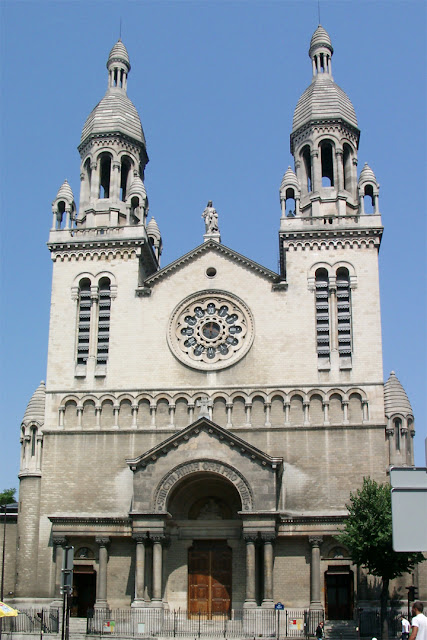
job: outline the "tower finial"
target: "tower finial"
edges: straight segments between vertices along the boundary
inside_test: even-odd
[[[321,24],[320,11],[320,0],[318,0],[318,22],[319,26]]]
[[[119,29],[119,40],[121,40],[122,28],[122,19],[120,16]],[[319,20],[320,22],[320,17]]]

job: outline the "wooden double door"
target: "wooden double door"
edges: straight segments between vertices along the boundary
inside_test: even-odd
[[[188,563],[188,610],[190,616],[196,616],[200,613],[210,619],[218,615],[228,615],[231,610],[232,588],[232,551],[225,541],[217,540],[209,541],[195,541],[193,545],[189,550]]]
[[[347,620],[353,618],[353,573],[345,567],[340,571],[328,571],[325,575],[326,599],[326,615],[329,620]]]

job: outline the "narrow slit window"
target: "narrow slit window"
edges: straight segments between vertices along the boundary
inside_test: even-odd
[[[330,330],[329,307],[329,279],[326,269],[319,269],[316,273],[315,283],[316,325],[317,349],[318,358],[324,361],[329,360],[330,354]]]
[[[337,318],[338,344],[339,357],[344,358],[351,357],[352,349],[351,320],[351,310],[350,283],[349,274],[347,269],[343,268],[337,271]]]
[[[110,282],[107,278],[103,278],[100,282],[99,287],[99,305],[98,328],[97,357],[97,365],[107,365],[109,347],[110,320],[111,310],[111,297]]]
[[[82,280],[79,289],[78,312],[78,329],[77,352],[77,364],[82,365],[86,365],[89,353],[90,327],[91,304],[90,293],[90,280]]]
[[[332,144],[329,142],[325,142],[321,144],[321,157],[322,179],[322,187],[330,187],[334,186],[334,178],[333,155]]]

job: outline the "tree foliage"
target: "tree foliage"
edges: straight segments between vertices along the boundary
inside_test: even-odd
[[[16,501],[15,496],[16,489],[14,488],[10,488],[8,489],[4,489],[4,490],[0,492],[0,505],[3,505],[12,503]]]
[[[365,567],[369,573],[388,581],[412,570],[417,563],[424,561],[422,553],[405,553],[393,551],[392,540],[391,490],[389,484],[379,484],[374,480],[364,477],[362,488],[350,494],[350,502],[346,505],[349,512],[349,516],[345,524],[344,531],[339,537],[340,541],[347,547],[354,563]],[[411,522],[407,526],[413,526]]]

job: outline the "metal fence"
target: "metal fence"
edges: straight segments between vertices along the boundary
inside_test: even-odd
[[[310,612],[306,610],[287,610],[255,609],[233,610],[228,614],[217,614],[209,616],[201,612],[191,615],[185,610],[172,610],[148,609],[136,610],[97,610],[90,612],[87,622],[87,633],[104,635],[142,637],[157,635],[169,637],[191,636],[193,638],[207,637],[230,638],[303,638],[314,634],[318,624],[323,618],[323,611]]]
[[[30,632],[57,633],[59,630],[59,619],[57,610],[43,609],[36,609],[19,609],[19,616],[11,617],[2,617],[2,632]]]
[[[371,610],[363,610],[359,612],[359,622],[360,636],[381,637],[381,617],[379,609],[375,609]],[[389,636],[394,638],[400,636],[401,630],[401,623],[399,619],[400,612],[393,609],[387,611],[388,628],[389,630]]]

